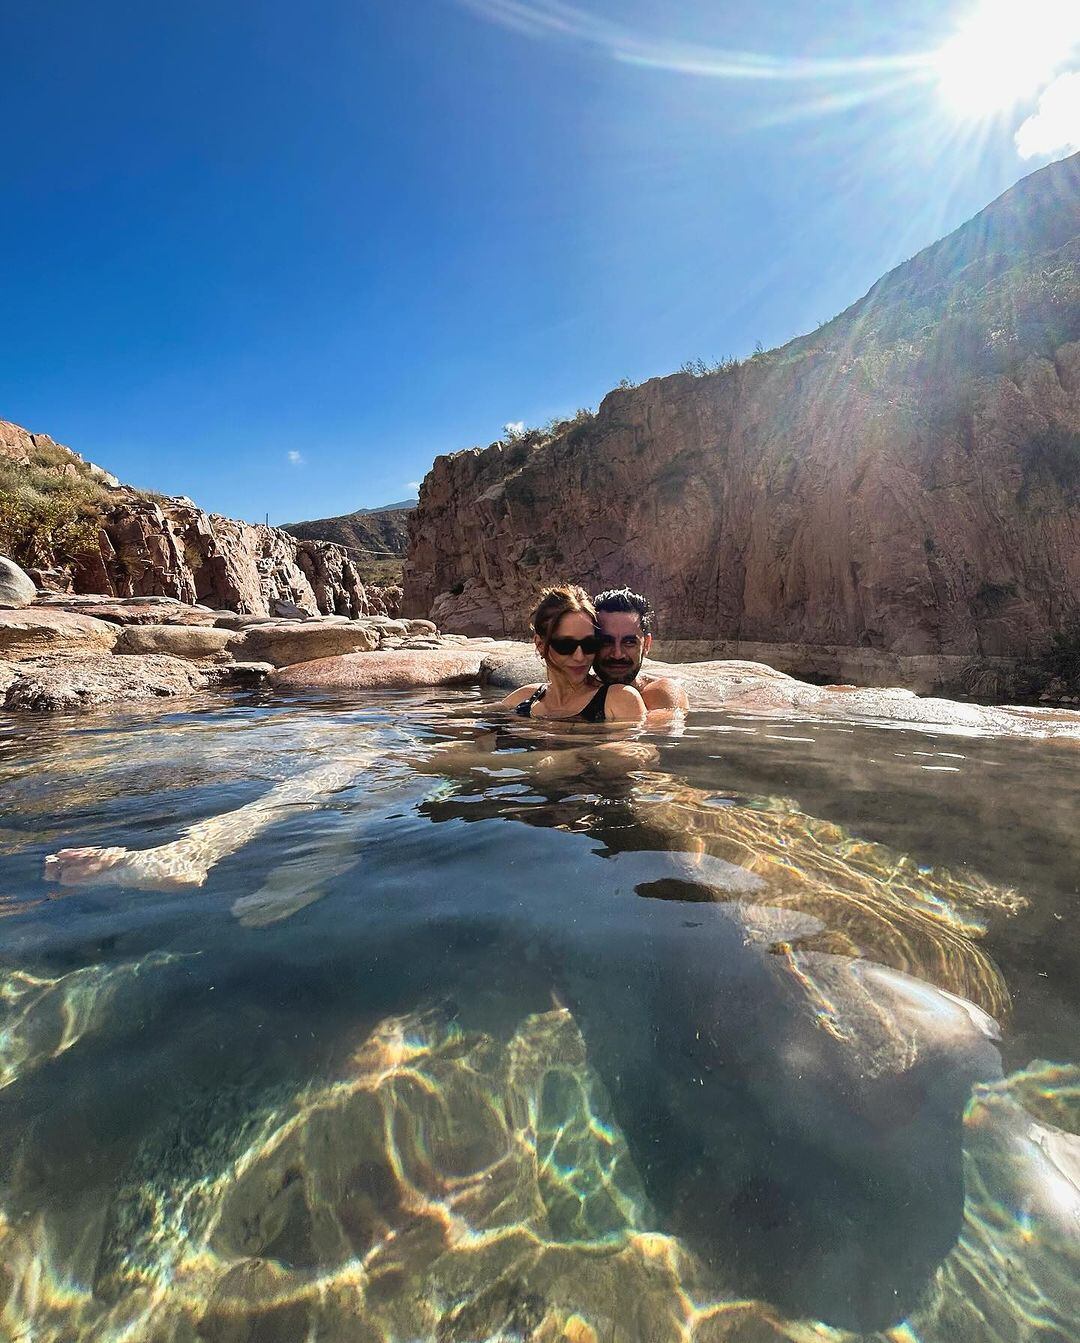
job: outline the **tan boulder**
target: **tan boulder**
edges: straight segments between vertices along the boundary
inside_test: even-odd
[[[360,622],[341,623],[313,620],[304,622],[265,625],[248,628],[232,650],[237,658],[270,662],[277,668],[346,654],[367,652],[377,647],[379,636]]]
[[[225,656],[230,645],[244,637],[230,630],[179,625],[127,625],[122,630],[114,651],[118,654],[137,655],[160,653],[197,660],[217,659]]]
[[[491,649],[490,644],[423,650],[382,651],[325,658],[275,671],[270,678],[272,685],[282,689],[332,688],[365,689],[397,689],[473,683],[478,679],[481,661]]]
[[[540,683],[546,679],[543,664],[530,643],[505,644],[500,652],[492,654],[490,644],[485,645],[485,653],[481,660],[479,684],[508,691],[526,685]]]
[[[115,626],[87,615],[54,608],[37,606],[20,610],[0,610],[0,658],[19,660],[55,652],[68,654],[111,651],[117,641],[118,631]]]
[[[33,581],[17,564],[5,557],[0,557],[0,607],[18,609],[25,608],[33,602],[37,594],[37,590]]]

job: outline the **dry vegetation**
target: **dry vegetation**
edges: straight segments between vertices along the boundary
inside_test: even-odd
[[[114,493],[91,476],[89,467],[58,447],[39,445],[29,466],[0,457],[0,551],[26,567],[49,567],[58,560],[69,561],[96,549],[98,532],[106,510],[114,501]]]

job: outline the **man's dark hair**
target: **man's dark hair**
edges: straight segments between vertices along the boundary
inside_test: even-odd
[[[645,597],[625,587],[606,591],[595,596],[593,603],[597,613],[606,612],[613,613],[618,612],[635,613],[639,615],[643,635],[651,633],[653,616],[652,608]]]

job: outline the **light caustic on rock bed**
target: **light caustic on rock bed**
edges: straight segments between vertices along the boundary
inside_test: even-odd
[[[528,1018],[504,1045],[429,1015],[386,1020],[357,1050],[347,1075],[252,1116],[218,1143],[187,1152],[195,1165],[179,1171],[165,1149],[148,1144],[130,1181],[114,1193],[106,1237],[87,1281],[65,1277],[52,1247],[57,1214],[0,1221],[0,1239],[11,1284],[1,1317],[10,1337],[107,1343],[134,1336],[165,1340],[311,1336],[382,1343],[401,1336],[460,1342],[526,1337],[538,1343],[576,1343],[608,1337],[618,1343],[713,1343],[727,1337],[840,1343],[856,1335],[783,1316],[762,1302],[716,1292],[715,1280],[677,1240],[661,1235],[600,1083],[589,1071],[584,1042],[566,1011]],[[1038,1106],[1077,1128],[1077,1076],[1044,1067],[977,1091],[966,1116],[967,1195],[961,1237],[928,1286],[923,1302],[902,1327],[876,1337],[942,1343],[1037,1343],[1049,1327],[1062,1340],[1077,1317],[1075,1243],[1077,1138],[1044,1118]]]

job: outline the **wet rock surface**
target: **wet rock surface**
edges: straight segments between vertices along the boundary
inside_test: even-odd
[[[1071,710],[1013,706],[986,706],[918,695],[899,687],[859,687],[852,685],[814,686],[764,664],[731,660],[675,664],[649,660],[643,669],[648,676],[677,678],[686,687],[692,710],[729,710],[800,715],[845,720],[877,721],[914,726],[936,727],[989,735],[1052,737],[1080,740],[1080,713]],[[482,659],[478,676],[480,684],[506,691],[542,680],[541,668],[531,650],[524,645],[503,645]]]
[[[7,709],[67,711],[171,698],[221,686],[247,688],[263,684],[287,692],[333,689],[357,692],[477,683],[502,691],[543,680],[543,668],[530,643],[441,633],[432,621],[374,614],[356,619],[335,615],[298,619],[238,614],[160,597],[116,597],[40,592],[33,607],[0,611],[0,694]],[[686,663],[648,662],[646,673],[682,679],[694,710],[726,709],[939,727],[964,732],[1080,739],[1080,714],[1065,709],[989,707],[918,695],[902,688],[810,684],[757,661],[725,659]]]
[[[7,709],[59,712],[68,712],[192,695],[205,689],[208,683],[202,672],[189,660],[163,655],[116,657],[106,654],[73,656],[53,655],[33,659],[13,665],[14,675],[7,685],[4,702]]]

